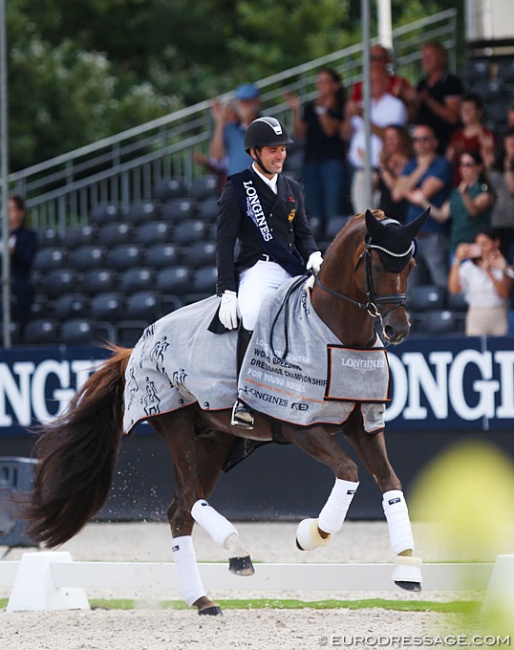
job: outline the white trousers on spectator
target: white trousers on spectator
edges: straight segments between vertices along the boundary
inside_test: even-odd
[[[263,299],[274,291],[284,282],[293,276],[287,273],[278,263],[259,260],[254,266],[241,272],[239,280],[238,301],[243,326],[246,330],[253,331]]]
[[[378,206],[379,194],[376,190],[372,192],[372,203],[370,206],[366,200],[366,184],[365,171],[360,169],[354,169],[353,172],[351,190],[351,197],[353,209],[355,214],[359,214],[364,212],[368,209],[372,210]]]

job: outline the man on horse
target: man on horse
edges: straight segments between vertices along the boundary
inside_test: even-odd
[[[237,362],[239,371],[264,298],[279,287],[287,279],[311,269],[318,273],[323,260],[310,229],[299,183],[281,174],[286,155],[286,145],[292,142],[284,125],[274,117],[259,117],[249,125],[245,135],[244,146],[254,161],[249,168],[240,173],[232,175],[223,190],[218,204],[216,251],[218,276],[217,291],[221,298],[219,320],[226,330],[236,329],[240,317],[237,351]],[[232,424],[248,428],[253,428],[253,413],[237,399],[232,410]],[[236,260],[233,248],[238,240],[240,248]]]

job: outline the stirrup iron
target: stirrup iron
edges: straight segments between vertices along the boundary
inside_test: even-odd
[[[231,424],[233,426],[238,426],[249,430],[253,429],[254,421],[254,416],[252,412],[238,399],[234,404],[232,411]]]

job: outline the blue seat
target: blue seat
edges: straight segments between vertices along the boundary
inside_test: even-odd
[[[67,254],[65,249],[60,247],[47,247],[38,249],[34,257],[32,268],[33,271],[38,271],[45,273],[53,269],[63,268],[66,264]]]
[[[214,294],[216,290],[217,273],[217,269],[215,265],[205,265],[196,269],[193,275],[191,286],[191,291],[197,293],[201,293]]]
[[[188,194],[196,200],[201,201],[208,197],[218,197],[218,177],[214,175],[207,175],[194,180],[193,180],[189,189]]]
[[[86,271],[92,268],[100,268],[105,266],[105,250],[102,246],[87,245],[85,246],[81,246],[70,253],[70,263],[73,268],[82,271]]]
[[[132,224],[141,223],[157,219],[159,215],[159,209],[158,204],[154,201],[146,200],[148,201],[143,201],[132,204],[127,211],[125,219]]]
[[[60,331],[60,340],[66,344],[89,344],[94,342],[96,338],[94,328],[93,322],[86,318],[73,318],[62,323]]]
[[[62,321],[73,318],[85,316],[88,312],[89,308],[89,301],[86,295],[82,294],[73,293],[71,294],[65,294],[57,298],[55,302],[54,309],[55,316]]]
[[[178,223],[175,227],[173,233],[173,238],[174,242],[184,245],[188,245],[206,238],[206,235],[208,231],[208,226],[204,220],[189,220]]]
[[[187,252],[187,260],[192,266],[196,267],[209,264],[209,265],[216,264],[216,245],[211,241],[198,241],[200,242],[195,242],[188,247]]]
[[[183,197],[181,198],[175,198],[168,201],[161,206],[161,217],[164,221],[177,222],[194,218],[196,204],[192,199]]]
[[[64,234],[63,241],[64,246],[69,250],[72,250],[82,246],[90,245],[95,243],[96,235],[96,228],[90,225],[83,225],[79,226],[73,226],[68,228]]]
[[[197,211],[198,217],[206,221],[213,221],[216,219],[218,210],[218,197],[208,197],[201,201],[198,205]]]
[[[461,334],[465,331],[463,325],[464,320],[455,313],[449,310],[434,309],[417,314],[415,321],[415,331],[416,335],[454,335]]]
[[[103,293],[99,293],[91,298],[90,308],[91,316],[94,320],[101,321],[115,322],[119,319],[123,312],[124,300],[119,292],[105,292]]]
[[[36,319],[28,321],[24,327],[23,338],[24,343],[29,344],[42,344],[53,345],[59,342],[59,325],[57,321],[53,319]]]
[[[148,247],[144,252],[144,262],[146,266],[157,268],[162,268],[172,266],[178,263],[180,255],[179,249],[174,244],[164,243],[160,243]]]
[[[447,292],[444,288],[430,284],[428,285],[418,285],[409,290],[407,296],[407,304],[409,311],[419,312],[437,309],[443,309],[446,303],[446,296]]]
[[[172,237],[172,228],[171,224],[163,221],[152,221],[140,225],[134,235],[134,241],[145,246],[150,246],[154,244],[167,243],[171,241]]]
[[[128,269],[122,272],[120,278],[120,287],[123,292],[128,293],[132,293],[136,291],[148,290],[153,287],[154,279],[154,273],[152,269],[147,267],[136,267],[134,268]]]
[[[127,297],[123,308],[123,320],[136,321],[143,321],[149,324],[155,320],[160,314],[160,304],[158,296],[153,291],[140,291],[132,294]]]
[[[99,228],[97,236],[97,241],[99,245],[109,248],[116,245],[129,243],[132,241],[133,229],[131,225],[125,222],[111,222],[105,224]]]
[[[118,204],[112,203],[100,203],[93,207],[90,213],[90,219],[91,223],[100,225],[104,223],[121,219],[123,215],[123,210]]]
[[[164,203],[170,199],[180,197],[184,195],[185,188],[185,184],[182,179],[175,177],[171,177],[160,181],[156,184],[153,193],[154,198]]]
[[[107,252],[107,266],[111,267],[116,270],[121,271],[140,265],[143,256],[143,252],[139,246],[127,244],[122,244],[114,247]]]
[[[95,295],[99,293],[116,290],[118,286],[118,277],[116,272],[111,269],[92,269],[92,270],[85,272],[82,279],[82,290],[89,295]]]
[[[171,294],[179,296],[191,290],[192,271],[189,267],[182,265],[161,269],[156,275],[155,286],[158,291],[166,295]]]
[[[57,298],[63,294],[71,293],[77,290],[78,278],[76,272],[70,269],[52,269],[43,276],[42,275],[40,289],[48,298],[53,299]]]

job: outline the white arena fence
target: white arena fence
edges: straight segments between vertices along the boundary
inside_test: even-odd
[[[69,552],[48,552],[25,553],[20,561],[0,561],[0,587],[12,588],[6,612],[67,609],[89,609],[86,589],[178,589],[176,565],[172,563],[102,562],[74,562]],[[394,564],[289,564],[265,563],[255,565],[256,573],[248,578],[232,575],[224,563],[200,563],[199,568],[206,591],[266,592],[281,591],[326,591],[335,592],[368,591],[399,591],[392,579]],[[487,590],[486,601],[499,598],[514,609],[514,555],[500,555],[495,563],[432,563],[423,565],[423,591],[448,591]]]

